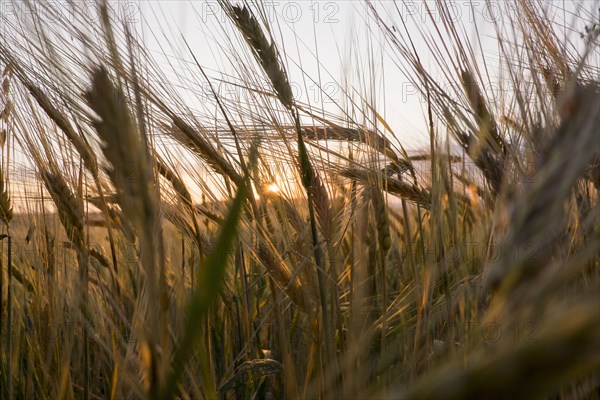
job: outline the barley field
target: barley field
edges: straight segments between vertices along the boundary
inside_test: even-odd
[[[289,36],[291,1],[271,13],[266,2],[235,1],[189,2],[196,9],[219,15],[212,28],[183,35],[176,25],[140,27],[150,15],[149,2],[63,1],[0,0],[0,399],[600,399],[600,4],[596,1],[551,2],[524,0],[465,2],[466,9],[502,12],[503,18],[489,21],[486,29],[474,20],[452,18],[457,1],[352,1],[355,30],[339,53],[342,73],[333,81],[326,61],[335,53],[318,33],[305,44],[302,34],[314,25],[294,25]],[[121,11],[124,4],[145,8],[136,23]],[[298,86],[329,100],[327,107],[297,92]],[[204,26],[204,14],[191,15],[192,28]],[[393,113],[394,107],[413,107],[413,113]],[[220,60],[219,68],[207,65],[209,57]],[[324,12],[338,3],[317,3]],[[222,86],[236,90],[234,96],[223,94]],[[421,121],[417,128],[397,121]],[[396,89],[410,86],[411,97]]]

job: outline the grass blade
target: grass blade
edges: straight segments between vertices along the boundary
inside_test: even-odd
[[[175,396],[177,383],[183,373],[186,362],[193,352],[194,345],[200,338],[200,330],[203,318],[218,296],[224,281],[228,256],[232,251],[236,238],[236,233],[241,214],[243,203],[247,195],[246,184],[241,183],[227,217],[222,223],[221,228],[214,251],[208,256],[203,268],[199,273],[198,288],[194,294],[188,306],[186,323],[182,338],[173,358],[172,368],[171,372],[167,378],[165,386],[158,398],[163,399],[170,399]],[[216,397],[214,384],[207,389],[212,396]]]

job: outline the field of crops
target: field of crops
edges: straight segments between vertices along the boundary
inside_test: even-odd
[[[168,41],[186,50],[168,65],[149,50],[144,38],[116,9],[115,2],[97,1],[61,14],[53,1],[0,2],[0,154],[0,399],[486,399],[497,398],[600,399],[600,24],[598,2],[563,5],[564,25],[556,25],[545,1],[516,0],[482,2],[503,9],[505,18],[492,22],[494,35],[479,33],[478,24],[452,19],[452,1],[424,1],[425,19],[419,31],[403,10],[407,2],[364,2],[357,23],[367,27],[369,45],[346,61],[348,80],[327,109],[297,95],[295,87],[305,79],[325,97],[329,91],[321,73],[317,40],[306,45],[315,52],[296,53],[280,33],[280,20],[266,17],[265,3],[214,1],[222,16],[211,50],[218,53],[224,69],[207,68],[188,38],[172,28]],[[422,148],[406,147],[406,136],[381,100],[416,102],[422,111]],[[401,100],[383,73],[383,55],[416,93]],[[235,87],[243,96],[223,96],[220,85]],[[483,41],[496,47],[493,57],[485,56]],[[7,3],[30,11],[9,14]]]

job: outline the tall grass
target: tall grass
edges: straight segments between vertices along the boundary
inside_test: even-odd
[[[144,45],[133,26],[111,14],[108,2],[99,0],[97,21],[80,9],[68,17],[45,2],[23,3],[32,9],[23,22],[1,16],[0,64],[2,68],[0,198],[1,249],[0,266],[0,398],[184,398],[600,398],[600,135],[600,92],[597,15],[574,16],[587,23],[580,36],[560,36],[542,2],[513,0],[505,4],[507,19],[495,25],[501,90],[489,89],[491,60],[476,55],[484,34],[467,41],[464,26],[453,18],[445,1],[428,2],[430,29],[413,30],[415,22],[374,2],[364,2],[371,34],[424,100],[426,151],[408,151],[370,91],[376,66],[358,67],[359,82],[344,89],[337,115],[294,97],[291,75],[299,65],[302,76],[316,83],[277,39],[277,27],[262,4],[218,2],[227,18],[219,28],[228,35],[218,47],[238,75],[210,72],[185,39],[185,71],[210,100],[198,107],[176,87],[182,83],[169,76]],[[214,88],[222,81],[247,93],[244,101],[225,98]],[[28,164],[36,176],[21,182],[14,178],[19,162]]]

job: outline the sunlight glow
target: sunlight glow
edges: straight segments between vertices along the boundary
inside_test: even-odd
[[[276,194],[280,192],[281,189],[280,188],[276,183],[270,183],[272,184],[268,184],[265,188],[265,191],[272,194]]]

